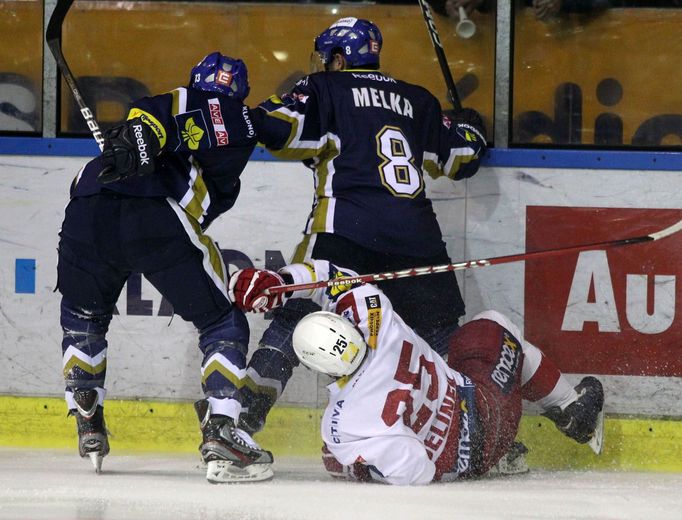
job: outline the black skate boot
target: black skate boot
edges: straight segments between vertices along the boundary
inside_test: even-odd
[[[269,395],[254,393],[250,401],[248,408],[241,413],[239,417],[238,427],[246,431],[250,436],[262,430],[265,424],[267,414],[275,403]]]
[[[526,461],[525,455],[528,453],[528,449],[521,441],[515,441],[509,450],[488,472],[489,475],[513,475],[527,473],[529,472],[529,467]]]
[[[266,480],[273,477],[272,465],[273,461],[272,455],[269,451],[261,449],[248,433],[239,428],[235,427],[234,421],[231,417],[219,415],[211,415],[210,404],[206,399],[195,402],[195,409],[199,419],[203,437],[202,444],[198,447],[203,460],[207,465],[207,479],[211,484],[224,483],[258,481]]]
[[[74,399],[77,408],[69,411],[69,415],[72,415],[76,417],[79,440],[79,455],[84,458],[89,457],[95,469],[96,473],[100,473],[103,458],[109,453],[109,449],[108,436],[104,419],[103,408],[97,404],[98,398],[97,390],[76,390],[74,393]]]
[[[569,437],[582,444],[588,443],[595,453],[601,453],[603,441],[603,416],[604,394],[602,385],[599,380],[592,376],[584,377],[575,388],[578,395],[577,400],[570,404],[563,410],[558,407],[554,407],[542,414],[553,421],[559,430]]]

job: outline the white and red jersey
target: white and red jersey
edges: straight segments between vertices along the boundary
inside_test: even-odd
[[[469,379],[453,369],[395,313],[389,300],[375,285],[327,288],[295,293],[295,297],[310,297],[325,310],[337,313],[350,320],[361,331],[368,346],[367,358],[356,372],[329,385],[330,399],[322,420],[321,433],[327,448],[338,462],[345,466],[361,463],[367,466],[373,479],[400,485],[428,483],[444,474],[455,476],[468,470],[470,450],[467,403],[464,397],[472,387]],[[283,269],[298,283],[334,278],[352,273],[341,272],[327,261],[316,260],[306,264],[294,264]]]

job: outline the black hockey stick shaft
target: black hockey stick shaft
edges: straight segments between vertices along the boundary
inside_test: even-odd
[[[46,35],[47,44],[79,108],[81,114],[100,149],[103,150],[104,140],[98,124],[91,109],[87,106],[84,100],[75,78],[70,69],[63,54],[61,46],[62,26],[65,18],[74,0],[58,0],[47,26]]]
[[[520,261],[543,258],[569,253],[655,241],[669,236],[682,230],[682,219],[676,223],[657,232],[645,235],[623,239],[611,240],[587,244],[570,246],[484,259],[472,260],[435,266],[413,268],[397,271],[338,278],[329,280],[299,284],[276,286],[264,291],[265,294],[272,294],[302,290],[310,290],[325,287],[332,287],[376,282],[401,278],[426,275],[515,262]]]
[[[455,82],[450,70],[441,41],[430,6],[426,0],[418,0],[438,61],[444,78],[450,100],[455,110],[459,111],[463,108],[457,91]]]

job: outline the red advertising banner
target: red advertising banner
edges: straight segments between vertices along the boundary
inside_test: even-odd
[[[676,278],[682,269],[682,233],[658,241],[563,255],[550,258],[525,261],[525,337],[548,354],[564,372],[650,376],[682,376],[682,320],[676,303],[681,290]],[[534,251],[646,235],[673,224],[682,218],[682,209],[577,208],[571,207],[528,206],[526,216],[526,251]]]

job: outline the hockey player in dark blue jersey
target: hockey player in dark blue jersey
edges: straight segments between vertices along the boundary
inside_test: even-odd
[[[289,94],[271,97],[251,112],[259,140],[278,157],[302,160],[313,172],[315,189],[313,206],[301,241],[291,260],[298,263],[307,258],[324,259],[363,274],[451,263],[431,202],[425,194],[424,174],[458,180],[474,176],[486,147],[481,116],[466,108],[453,119],[443,116],[438,100],[424,88],[392,78],[379,70],[382,36],[377,26],[368,20],[343,17],[316,38],[313,57],[323,70],[302,78]],[[262,428],[267,413],[284,388],[298,362],[291,345],[291,336],[297,321],[312,310],[310,301],[293,299],[277,310],[250,361],[244,391],[247,401],[241,425],[252,432]],[[457,329],[459,318],[466,313],[454,272],[420,278],[405,278],[379,284],[393,302],[398,313],[434,348],[445,354],[449,335]]]
[[[103,412],[107,350],[106,336],[116,302],[130,273],[140,271],[173,306],[174,312],[197,327],[202,354],[201,382],[205,398],[195,404],[204,436],[200,448],[210,482],[263,480],[271,477],[272,454],[259,448],[250,436],[236,427],[241,407],[238,381],[245,369],[249,335],[248,323],[243,313],[229,302],[226,285],[228,274],[217,245],[204,231],[217,216],[231,208],[240,192],[240,176],[257,141],[245,99],[249,91],[246,64],[216,52],[205,57],[191,72],[189,86],[133,102],[127,122],[105,133],[104,153],[89,162],[78,174],[71,187],[71,195],[60,234],[58,262],[58,288],[62,295],[61,312],[63,363],[68,408],[77,421],[80,456],[89,456],[98,472],[109,447]]]

